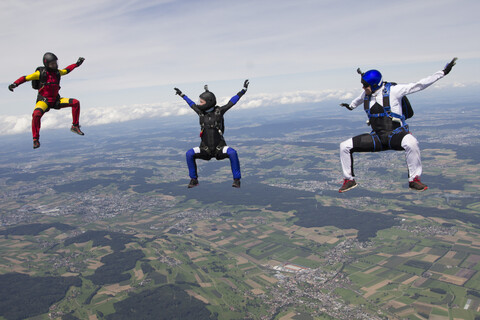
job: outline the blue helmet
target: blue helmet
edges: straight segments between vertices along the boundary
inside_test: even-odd
[[[362,75],[362,79],[361,81],[364,86],[369,86],[372,88],[372,92],[374,92],[379,89],[382,85],[382,74],[377,70],[372,69],[368,71],[363,74]]]

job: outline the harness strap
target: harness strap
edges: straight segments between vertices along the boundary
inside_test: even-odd
[[[383,93],[383,107],[386,113],[390,113],[391,111],[390,101],[389,97],[390,95],[390,91],[391,83],[385,83]]]
[[[211,128],[217,129],[221,132],[222,127],[221,126],[221,122],[222,118],[220,109],[217,108],[214,112],[214,120],[213,124],[209,124],[208,127]],[[205,116],[204,114],[200,114],[200,123],[202,131],[208,126],[205,123]]]
[[[409,127],[406,123],[405,125],[395,129],[389,134],[388,139],[389,148],[392,149],[391,144],[392,137],[396,134],[397,134],[401,132],[409,133]]]
[[[372,114],[370,111],[370,105],[371,95],[366,95],[364,99],[364,109],[367,114],[368,118],[378,118],[388,116],[390,116],[390,114],[386,112],[385,107],[383,113],[378,113]]]
[[[58,84],[59,86],[61,76],[58,70],[55,71],[56,79],[58,81],[54,82],[47,82],[47,71],[45,67],[39,67],[40,74],[39,79],[40,88],[41,88],[47,85]]]
[[[390,89],[393,83],[387,82],[384,83],[383,98],[383,106],[384,112],[382,113],[372,114],[370,111],[370,105],[371,95],[365,95],[364,100],[364,109],[367,114],[368,118],[376,118],[385,117],[396,118],[401,121],[402,127],[406,126],[405,117],[406,116],[391,112],[390,97]]]
[[[202,132],[203,131],[205,126],[204,119],[204,114],[200,114],[199,116],[199,120],[201,128]]]
[[[383,96],[384,110],[388,113],[390,117],[399,119],[401,121],[402,127],[406,126],[405,120],[406,120],[404,115],[391,112],[390,99],[390,91],[392,84],[392,83],[387,82],[389,83],[385,83],[383,94]],[[407,130],[408,132],[408,127]]]
[[[376,136],[379,140],[380,141],[379,137],[378,137],[377,133],[376,133],[372,131],[370,134],[372,138],[373,142],[373,149],[375,152],[376,148],[376,143],[375,138]],[[380,152],[383,149],[382,146],[381,142],[380,145],[380,150],[381,148]]]
[[[219,108],[216,108],[214,112],[215,116],[214,128],[218,129],[219,132],[221,132],[221,130],[219,122],[220,119],[219,118],[221,117],[221,113]]]

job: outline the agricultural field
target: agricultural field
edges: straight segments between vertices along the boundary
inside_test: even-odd
[[[345,194],[338,194],[341,178],[338,150],[339,142],[366,129],[340,119],[300,116],[285,130],[286,117],[253,125],[246,122],[226,132],[226,139],[239,152],[242,168],[242,189],[232,189],[229,161],[198,162],[200,185],[190,191],[184,157],[185,151],[196,144],[196,128],[177,129],[181,139],[172,138],[169,125],[157,129],[135,125],[125,128],[130,139],[114,139],[92,129],[97,138],[72,145],[73,137],[60,137],[58,145],[25,152],[18,137],[8,138],[0,156],[0,296],[0,318],[5,319],[149,319],[160,313],[166,318],[227,319],[479,319],[480,312],[480,180],[479,122],[477,114],[459,114],[458,119],[446,122],[444,111],[428,114],[439,124],[433,129],[430,123],[417,120],[415,134],[421,143],[424,168],[423,179],[430,189],[418,194],[408,190],[403,153],[355,154],[356,174],[359,187]],[[455,122],[470,123],[471,131],[450,131]],[[465,144],[453,143],[455,134],[468,135]]]

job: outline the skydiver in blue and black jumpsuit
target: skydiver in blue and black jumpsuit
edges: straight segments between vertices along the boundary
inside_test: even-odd
[[[205,91],[200,96],[200,103],[197,105],[177,88],[174,88],[177,94],[183,98],[194,111],[198,114],[201,128],[200,136],[201,140],[200,146],[188,150],[186,154],[186,159],[189,170],[190,182],[187,188],[192,188],[198,185],[198,177],[197,172],[196,159],[209,160],[213,158],[220,160],[230,158],[231,167],[234,181],[231,187],[240,188],[240,182],[241,176],[239,159],[236,150],[227,146],[223,136],[224,130],[224,120],[223,115],[232,107],[233,107],[246,92],[249,84],[249,80],[245,80],[243,89],[230,99],[226,105],[222,106],[216,106],[217,101],[215,95],[208,90],[208,86],[205,86]]]

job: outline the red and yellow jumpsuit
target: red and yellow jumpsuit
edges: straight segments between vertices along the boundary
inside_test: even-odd
[[[37,101],[32,116],[32,131],[33,139],[39,139],[39,133],[41,125],[41,119],[44,113],[49,111],[50,108],[57,109],[72,107],[73,126],[78,126],[79,122],[80,108],[80,102],[76,99],[60,97],[59,93],[60,87],[60,77],[69,73],[77,67],[79,66],[75,63],[70,65],[63,69],[54,70],[52,71],[45,67],[46,77],[45,82],[40,84],[41,86],[38,91]],[[17,86],[27,81],[40,80],[40,72],[39,70],[29,75],[21,77],[14,82]]]

